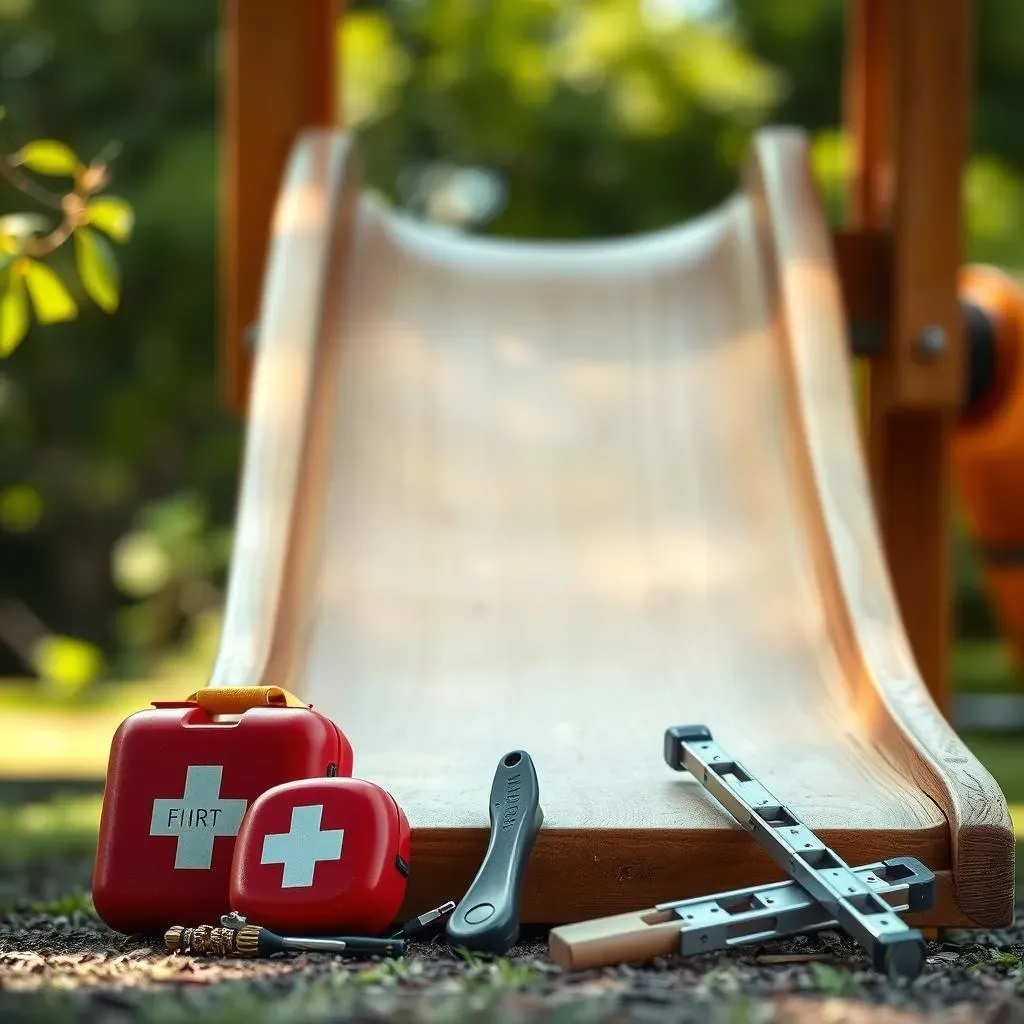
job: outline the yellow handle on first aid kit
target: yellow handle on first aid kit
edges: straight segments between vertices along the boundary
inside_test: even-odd
[[[296,707],[307,708],[311,706],[283,688],[274,686],[258,686],[254,687],[208,687],[194,693],[186,699],[190,702],[195,702],[204,709],[213,714],[237,714],[253,708],[262,707]]]

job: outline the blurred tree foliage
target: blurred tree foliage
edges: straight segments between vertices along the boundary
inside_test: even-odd
[[[3,148],[12,152],[24,138],[59,138],[82,154],[98,153],[111,141],[121,144],[109,189],[130,201],[136,216],[136,237],[123,253],[121,306],[112,317],[84,305],[76,321],[36,327],[0,369],[0,564],[3,568],[0,632],[4,672],[33,670],[60,688],[74,690],[104,671],[122,675],[144,670],[163,647],[188,637],[190,626],[216,611],[225,560],[224,532],[232,517],[239,432],[220,407],[215,370],[217,4],[199,0],[137,2],[133,0],[0,0],[0,97],[8,116],[0,125]],[[0,185],[0,213],[21,212],[24,197]]]
[[[93,153],[112,138],[121,142],[112,187],[136,209],[135,237],[125,254],[121,308],[111,320],[84,308],[77,321],[37,329],[0,368],[0,560],[4,573],[0,641],[12,655],[1,671],[30,667],[71,688],[103,671],[121,675],[144,671],[171,646],[214,636],[228,551],[240,432],[221,410],[215,370],[217,4],[209,0],[0,0],[0,84],[11,136],[65,138],[78,152]],[[847,145],[839,128],[844,5],[840,0],[351,0],[338,37],[347,120],[362,133],[370,183],[407,209],[465,230],[534,237],[609,236],[654,229],[702,212],[734,189],[750,131],[767,122],[799,123],[813,134],[815,166],[833,219],[841,217]],[[978,0],[974,156],[965,178],[969,257],[1024,268],[1021,194],[1024,148],[1017,99],[1024,94],[1024,7],[1013,0]],[[963,573],[981,607],[973,629],[990,629],[967,548]]]

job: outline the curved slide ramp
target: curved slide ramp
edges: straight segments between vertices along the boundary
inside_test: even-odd
[[[537,767],[545,819],[526,876],[520,914],[525,922],[563,923],[781,877],[773,864],[696,783],[663,764],[661,735],[669,724],[700,722],[852,865],[898,854],[916,855],[940,874],[940,902],[921,923],[1006,923],[1013,901],[1013,837],[1001,792],[933,706],[912,659],[886,572],[858,437],[841,302],[831,245],[800,131],[774,128],[755,136],[744,178],[734,197],[704,216],[663,233],[582,244],[471,238],[403,218],[361,190],[355,140],[339,130],[300,137],[281,187],[266,274],[224,630],[210,685],[285,685],[336,719],[354,744],[357,774],[391,790],[414,826],[408,911],[462,897],[487,846],[489,785],[498,760],[512,748],[528,749]]]

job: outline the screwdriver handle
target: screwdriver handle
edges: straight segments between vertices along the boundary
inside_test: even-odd
[[[254,957],[260,955],[259,944],[259,927],[249,926],[238,929],[205,925],[193,926],[173,926],[166,931],[164,936],[165,946],[169,952],[175,952],[237,957]]]
[[[328,952],[352,957],[364,956],[400,957],[405,954],[406,942],[403,938],[383,938],[356,936],[301,938],[283,937],[261,926],[247,924],[243,927],[235,928],[203,925],[194,927],[174,926],[165,932],[165,945],[169,952],[175,952],[243,958],[254,958],[287,951]]]

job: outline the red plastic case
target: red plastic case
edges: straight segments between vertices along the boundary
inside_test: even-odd
[[[267,791],[255,801],[237,837],[230,889],[232,908],[255,923],[284,934],[378,934],[395,921],[405,895],[410,855],[410,827],[405,814],[389,793],[373,783],[357,778],[294,781]]]
[[[216,924],[220,916],[230,910],[229,880],[236,836],[245,812],[263,792],[286,781],[332,774],[346,776],[352,773],[353,753],[348,739],[331,719],[286,695],[292,706],[259,706],[241,710],[236,720],[223,721],[217,712],[232,713],[231,693],[236,694],[233,711],[258,689],[218,692],[210,688],[181,703],[159,703],[124,720],[112,741],[102,808],[92,894],[97,913],[113,929],[130,934],[162,931],[171,925]]]

